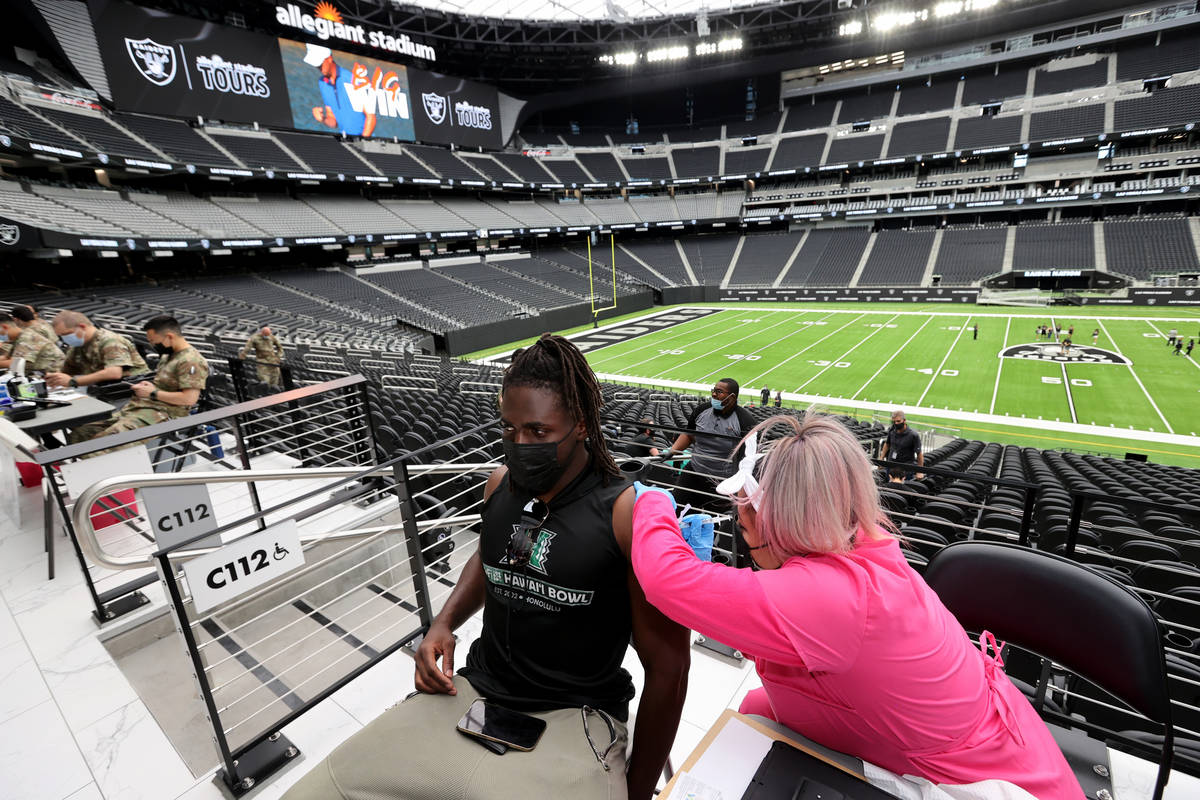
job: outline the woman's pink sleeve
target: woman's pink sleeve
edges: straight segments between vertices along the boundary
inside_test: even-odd
[[[633,514],[632,565],[648,601],[671,619],[704,635],[752,656],[765,658],[780,664],[803,666],[803,660],[791,643],[787,630],[789,626],[768,599],[755,573],[747,568],[741,569],[699,560],[682,537],[671,503],[660,493],[648,492],[636,501]]]

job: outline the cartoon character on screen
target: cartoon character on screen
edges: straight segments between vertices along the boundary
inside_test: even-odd
[[[305,64],[319,69],[320,75],[317,87],[323,104],[312,108],[313,118],[326,127],[348,135],[370,137],[376,126],[376,115],[372,110],[369,114],[362,98],[362,88],[369,83],[366,77],[366,66],[355,63],[355,69],[347,70],[336,63],[331,49],[320,45],[306,44]],[[356,77],[355,71],[361,71],[361,85]]]

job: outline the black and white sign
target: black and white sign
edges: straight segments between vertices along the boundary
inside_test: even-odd
[[[291,127],[291,115],[277,39],[265,35],[133,5],[117,0],[90,0],[90,9],[101,55],[116,105],[122,109],[190,118],[199,116],[230,121],[258,122],[270,126]]]
[[[497,148],[502,147],[498,94],[494,88],[468,80],[409,68],[408,79],[415,107],[414,120],[416,140],[436,143]]]
[[[192,538],[215,530],[218,526],[214,507],[207,487],[201,483],[178,486],[145,487],[141,489],[142,500],[145,505],[145,513],[159,547],[164,549],[173,547]],[[209,537],[194,543],[195,547],[220,546],[219,537]]]
[[[303,565],[304,559],[296,520],[286,520],[262,531],[242,538],[210,553],[198,557],[184,564],[184,572],[196,612],[202,613],[228,602]]]

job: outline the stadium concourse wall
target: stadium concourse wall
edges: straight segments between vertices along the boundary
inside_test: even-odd
[[[732,288],[720,289],[718,299],[722,301],[789,301],[802,302],[837,301],[947,303],[976,303],[979,293],[979,288],[815,288],[797,287],[793,288]]]
[[[594,315],[590,302],[548,310],[535,317],[517,318],[447,332],[440,343],[449,356],[458,356],[495,346],[499,344],[535,337],[544,332],[561,330],[584,325],[593,320],[597,321],[652,308],[655,304],[654,292],[647,291],[618,297],[615,305]]]

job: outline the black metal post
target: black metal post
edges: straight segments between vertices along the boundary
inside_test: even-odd
[[[232,420],[239,455],[243,470],[251,470],[250,459],[240,416],[234,416]],[[263,510],[255,481],[249,481],[248,487],[253,507],[257,515]],[[259,530],[264,530],[266,526],[265,518],[259,517],[257,521]]]
[[[213,738],[225,767],[224,779],[231,789],[238,783],[237,764],[231,752],[221,724],[215,700],[208,682],[196,640],[192,632],[182,597],[175,578],[169,555],[165,553],[156,557],[161,581],[166,592],[175,621],[177,632],[182,636],[198,690],[205,707],[205,714],[213,730]]]
[[[93,615],[99,625],[115,617],[115,613],[107,609],[97,591],[88,565],[78,541],[70,516],[67,511],[65,501],[59,488],[52,469],[47,464],[47,475],[64,528],[71,542],[77,557],[86,586],[95,606]],[[51,553],[53,550],[53,541],[50,545]],[[54,523],[48,522],[51,527]]]
[[[393,466],[393,472],[396,482],[395,488],[403,520],[406,542],[417,601],[417,613],[424,632],[432,624],[432,611],[430,607],[430,595],[426,575],[425,562],[409,485],[407,463],[402,461]]]
[[[1072,498],[1073,502],[1070,519],[1068,525],[1066,544],[1064,555],[1071,558],[1074,555],[1077,543],[1079,527],[1081,522],[1082,514],[1087,498],[1082,495],[1072,493]]]
[[[45,548],[47,554],[48,580],[54,580],[55,574],[54,512],[54,505],[50,489],[48,487],[43,493],[43,521]],[[43,468],[45,473],[44,480],[53,485],[54,474],[50,465]]]
[[[1030,535],[1038,489],[1037,487],[1030,487],[1025,489],[1025,499],[1019,536],[1019,544],[1027,547],[1030,543]]]
[[[377,438],[374,419],[371,415],[372,410],[372,404],[366,383],[359,385],[358,389],[365,419],[367,423],[368,447],[367,465],[374,465],[379,463],[378,454],[376,448]]]

